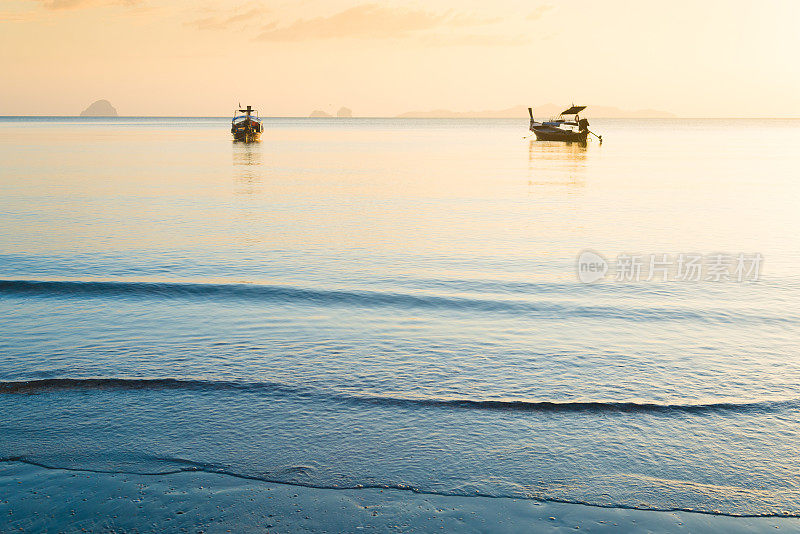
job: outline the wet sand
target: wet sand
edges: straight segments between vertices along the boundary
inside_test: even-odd
[[[334,532],[568,532],[726,532],[800,532],[800,519],[772,517],[735,517],[697,513],[647,511],[501,498],[443,496],[384,489],[322,489],[244,479],[227,475],[195,471],[163,475],[140,475],[117,473],[100,473],[47,468],[11,461],[0,465],[0,531],[7,532]]]

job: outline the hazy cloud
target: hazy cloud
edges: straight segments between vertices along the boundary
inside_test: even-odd
[[[376,4],[366,4],[353,7],[332,15],[297,20],[287,26],[279,27],[277,23],[264,27],[259,39],[267,41],[300,41],[345,38],[397,38],[443,27],[462,27],[483,25],[495,23],[500,19],[486,19],[452,11],[441,14],[412,9],[386,7]]]
[[[35,1],[48,10],[63,10],[81,8],[103,5],[111,5],[134,6],[139,4],[141,0],[110,0],[106,1],[102,0],[37,0]]]
[[[187,24],[203,30],[224,29],[234,24],[241,23],[262,15],[267,11],[263,8],[258,7],[254,7],[235,14],[227,16],[223,16],[215,15],[196,20]]]
[[[59,9],[69,9],[79,7],[83,4],[87,4],[91,2],[85,0],[40,0],[39,3],[48,9],[58,10]]]
[[[553,5],[542,5],[534,9],[526,18],[526,20],[537,20],[541,18],[547,12],[553,9]]]
[[[420,37],[420,39],[425,45],[442,46],[510,46],[523,45],[532,42],[532,38],[527,35],[484,34],[474,34],[452,35],[443,36],[434,34]]]

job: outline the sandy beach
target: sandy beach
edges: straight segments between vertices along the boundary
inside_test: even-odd
[[[754,532],[800,532],[800,521],[796,518],[764,517],[734,517],[701,513],[635,510],[502,498],[441,496],[386,489],[321,489],[259,481],[206,472],[187,472],[164,475],[142,475],[50,469],[10,460],[0,464],[0,515],[3,519],[5,532],[249,532],[485,532],[508,533],[531,532],[615,532],[644,533],[715,532],[728,534]]]

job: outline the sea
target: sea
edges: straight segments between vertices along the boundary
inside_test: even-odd
[[[741,516],[800,516],[800,172],[800,120],[692,119],[590,119],[594,136],[585,145],[536,141],[529,136],[526,119],[267,119],[260,143],[232,142],[229,118],[134,118],[4,117],[0,127],[0,460],[51,468],[114,473],[207,472],[317,488],[393,488],[428,494],[513,498],[652,510],[681,510]]]

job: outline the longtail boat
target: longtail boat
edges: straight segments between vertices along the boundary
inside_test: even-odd
[[[263,131],[263,126],[256,110],[253,109],[249,104],[245,109],[238,109],[238,115],[235,113],[232,120],[231,133],[233,134],[234,140],[247,142],[259,140],[260,136]]]
[[[552,118],[548,121],[538,122],[534,119],[532,108],[528,108],[530,119],[529,130],[535,134],[537,140],[548,141],[580,142],[585,143],[590,133],[596,136],[602,143],[602,137],[589,130],[589,124],[588,120],[584,118],[580,118],[579,113],[584,110],[587,106],[572,106],[560,113],[557,117]]]

